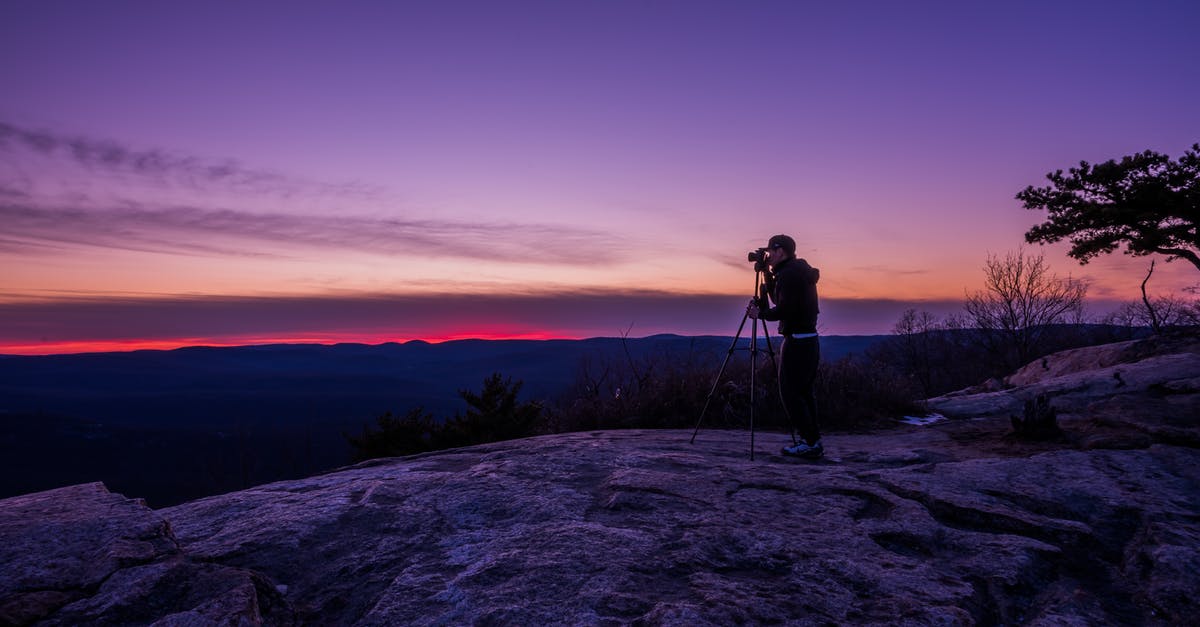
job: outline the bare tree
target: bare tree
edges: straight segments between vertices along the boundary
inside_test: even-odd
[[[894,348],[894,357],[902,371],[908,372],[917,379],[926,397],[932,396],[934,387],[933,363],[935,352],[936,334],[941,328],[936,317],[928,311],[918,311],[914,309],[907,309],[892,329],[895,337]]]
[[[1010,372],[1034,359],[1055,325],[1080,322],[1087,283],[1070,278],[1061,278],[1051,273],[1042,255],[1030,256],[1023,249],[1003,256],[989,255],[985,267],[985,289],[967,295],[965,307],[969,321],[976,328],[1001,373]]]
[[[1200,327],[1200,300],[1189,300],[1180,296],[1167,296],[1147,298],[1148,302],[1129,302],[1100,319],[1101,323],[1132,329],[1148,327],[1153,328],[1156,320],[1160,329],[1169,330],[1185,327]],[[1150,312],[1154,312],[1154,318],[1151,318]]]

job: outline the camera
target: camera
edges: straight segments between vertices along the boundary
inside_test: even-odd
[[[767,260],[769,249],[764,247],[751,251],[747,254],[747,261],[755,264],[755,270],[760,272],[767,270],[768,266]]]

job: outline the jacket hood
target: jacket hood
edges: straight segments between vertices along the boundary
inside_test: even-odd
[[[797,258],[793,260],[797,265],[814,284],[818,282],[820,273],[818,268],[812,267],[804,258]]]

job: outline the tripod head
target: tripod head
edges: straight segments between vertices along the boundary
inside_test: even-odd
[[[762,308],[767,306],[767,295],[773,290],[774,278],[769,262],[770,249],[763,247],[747,253],[747,260],[754,264],[755,278],[754,301]]]
[[[760,268],[756,263],[755,270],[755,285],[753,299],[760,309],[765,309],[769,307],[768,296],[773,289],[774,281],[774,275],[769,268],[765,264]]]

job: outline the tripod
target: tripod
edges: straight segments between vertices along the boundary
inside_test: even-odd
[[[748,347],[741,350],[749,350],[751,358],[750,383],[750,460],[754,460],[755,450],[754,443],[755,435],[754,424],[757,401],[756,379],[759,352],[758,341],[759,324],[771,363],[777,369],[777,364],[774,351],[770,341],[766,320],[754,317]],[[702,422],[729,362],[734,352],[747,321],[751,316],[748,308],[741,321],[701,412],[691,439],[693,445]],[[754,303],[759,303],[764,296],[762,286],[763,263],[755,264]],[[792,434],[793,443],[795,443],[796,437],[793,429]]]

